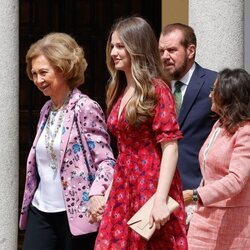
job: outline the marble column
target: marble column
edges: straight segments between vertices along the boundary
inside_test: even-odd
[[[19,156],[18,140],[19,106],[19,86],[18,73],[19,63],[18,40],[18,0],[0,0],[0,32],[1,36],[0,41],[0,172],[0,250],[16,250],[18,233],[17,227],[18,215],[18,190],[19,168],[18,164]]]
[[[246,70],[250,73],[250,1],[245,1],[244,8],[244,26],[245,34],[244,32],[245,37],[244,42],[244,65]]]
[[[200,1],[194,0],[189,0],[189,25],[194,28],[197,38],[197,52],[196,61],[203,66],[217,71],[227,67],[233,68],[238,67],[244,67],[244,0],[204,0]]]

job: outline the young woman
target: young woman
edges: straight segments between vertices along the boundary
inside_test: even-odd
[[[108,128],[117,138],[119,154],[115,168],[114,180],[105,212],[100,227],[96,242],[95,249],[101,250],[106,249],[132,250],[137,249],[187,249],[185,226],[185,215],[180,178],[176,168],[177,154],[177,140],[182,137],[176,118],[175,107],[171,90],[164,81],[163,69],[158,49],[158,44],[152,28],[145,20],[139,17],[131,17],[117,21],[111,30],[106,49],[107,64],[111,77],[107,93],[108,119]],[[154,223],[157,229],[151,239],[147,241],[127,226],[127,222],[145,203],[155,192],[156,194],[150,217],[150,225]],[[170,215],[166,200],[169,195],[180,203],[180,208]]]

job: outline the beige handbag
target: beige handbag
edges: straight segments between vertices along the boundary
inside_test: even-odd
[[[149,217],[153,206],[155,194],[134,214],[134,215],[127,223],[129,226],[131,228],[143,237],[144,239],[149,240],[153,234],[156,228],[155,227],[155,223],[150,229],[149,224]],[[173,198],[169,197],[168,198],[167,203],[170,213],[171,213],[176,209],[180,206],[179,205]]]

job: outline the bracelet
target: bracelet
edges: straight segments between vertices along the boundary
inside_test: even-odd
[[[198,201],[199,197],[198,193],[196,189],[194,189],[193,192],[192,200],[196,202]]]

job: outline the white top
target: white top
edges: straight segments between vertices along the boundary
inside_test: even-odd
[[[190,69],[179,81],[180,81],[184,84],[183,85],[181,88],[182,100],[184,96],[188,85],[195,69],[196,68],[196,64],[194,63]],[[175,84],[176,80],[175,80],[171,81],[172,94],[173,92],[174,94],[175,88]]]
[[[46,212],[60,212],[66,210],[64,201],[63,196],[63,191],[60,176],[59,162],[60,160],[60,144],[62,132],[62,125],[60,128],[56,136],[53,147],[56,154],[57,162],[57,167],[54,171],[50,166],[49,156],[45,144],[45,134],[47,133],[46,129],[46,125],[42,132],[37,144],[36,149],[36,161],[37,165],[38,173],[40,177],[40,181],[37,189],[35,193],[31,204],[41,211]],[[50,133],[53,134],[56,129],[57,124],[59,116],[59,112],[54,113],[54,122],[52,126],[50,123]],[[49,115],[53,115],[51,111]]]

